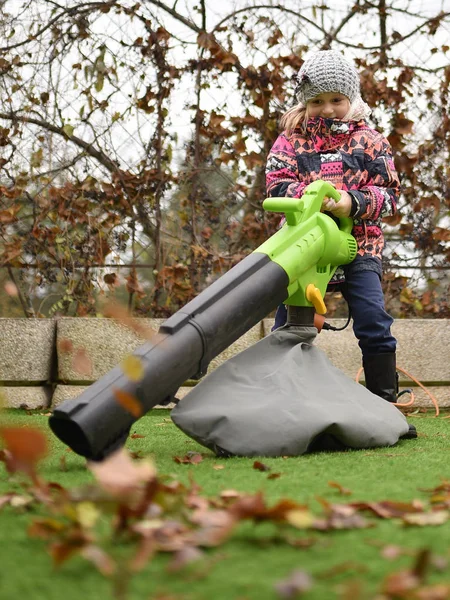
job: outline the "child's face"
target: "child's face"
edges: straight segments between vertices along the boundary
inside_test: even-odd
[[[307,102],[307,111],[308,117],[319,117],[335,119],[342,119],[348,111],[350,107],[350,101],[345,95],[338,93],[321,93]]]

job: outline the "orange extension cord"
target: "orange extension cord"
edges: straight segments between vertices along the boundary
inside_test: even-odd
[[[414,382],[428,395],[432,402],[434,406],[435,410],[435,417],[439,416],[439,408],[437,400],[425,386],[413,376],[405,370],[397,366],[397,370],[405,375]],[[410,393],[411,397],[410,402],[404,403],[392,403],[396,406],[401,407],[407,407],[413,404],[415,399],[414,394],[411,389]],[[357,383],[358,383],[363,370],[362,366],[358,371],[355,378]]]

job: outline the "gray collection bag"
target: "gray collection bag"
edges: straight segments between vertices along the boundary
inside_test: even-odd
[[[332,365],[323,351],[312,344],[317,332],[316,327],[284,326],[224,363],[195,386],[172,411],[171,416],[175,424],[185,433],[220,456],[295,456],[314,451],[370,448],[394,445],[408,430],[408,424],[405,417],[395,406],[373,394]]]

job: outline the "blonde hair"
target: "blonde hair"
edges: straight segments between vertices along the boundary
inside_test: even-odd
[[[289,135],[296,129],[300,129],[304,134],[306,131],[306,127],[309,116],[308,113],[308,105],[303,105],[302,103],[298,103],[283,114],[280,120],[280,126]],[[372,111],[359,95],[351,104],[347,114],[340,121],[359,121],[367,118]]]
[[[307,109],[301,102],[285,112],[282,116],[280,120],[280,125],[282,129],[286,131],[288,135],[298,128],[305,132],[306,128],[306,124],[308,117],[307,113]]]

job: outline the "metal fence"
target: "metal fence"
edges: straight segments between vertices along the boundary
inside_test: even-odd
[[[433,227],[448,230],[450,189],[449,131],[435,143],[449,101],[441,86],[449,71],[450,11],[445,1],[335,1],[330,5],[296,1],[207,3],[204,12],[192,2],[170,4],[151,0],[139,6],[132,2],[95,2],[74,6],[65,1],[58,4],[30,0],[20,7],[14,0],[5,0],[1,6],[0,93],[2,98],[0,114],[1,179],[0,218],[4,281],[13,278],[27,307],[45,315],[67,307],[67,295],[87,273],[96,293],[113,294],[130,269],[138,269],[142,290],[152,289],[164,267],[185,261],[194,271],[194,258],[210,265],[199,273],[201,288],[232,264],[232,257],[249,249],[233,235],[262,200],[261,160],[276,132],[273,120],[292,102],[293,76],[306,51],[327,47],[341,49],[361,67],[363,90],[373,99],[380,93],[373,84],[383,82],[393,94],[410,68],[412,81],[390,107],[388,96],[375,103],[372,122],[389,134],[402,128],[402,160],[429,141],[429,151],[406,178],[429,190]],[[443,236],[438,257],[412,235],[398,236],[398,226],[387,229],[387,265],[416,295],[432,287],[438,300],[448,295],[448,239]],[[70,216],[82,183],[86,207],[88,234],[76,224],[81,215]],[[102,255],[97,233],[103,212],[110,207],[115,216],[105,231],[109,241]],[[411,194],[402,198],[401,208],[417,230],[417,212],[411,208]],[[269,80],[265,96],[245,80],[254,77],[261,83],[265,64]],[[166,314],[173,308],[168,290],[170,276],[165,278],[160,302]],[[47,246],[38,235],[37,226],[53,231]],[[442,166],[429,174],[421,166],[428,161]],[[265,121],[273,130],[262,132],[253,121]],[[104,275],[117,274],[113,287]],[[19,245],[14,242],[28,236],[30,243]],[[137,288],[130,285],[126,293],[136,296]],[[376,64],[379,71],[367,71],[367,64]],[[393,105],[398,119],[393,121]]]

